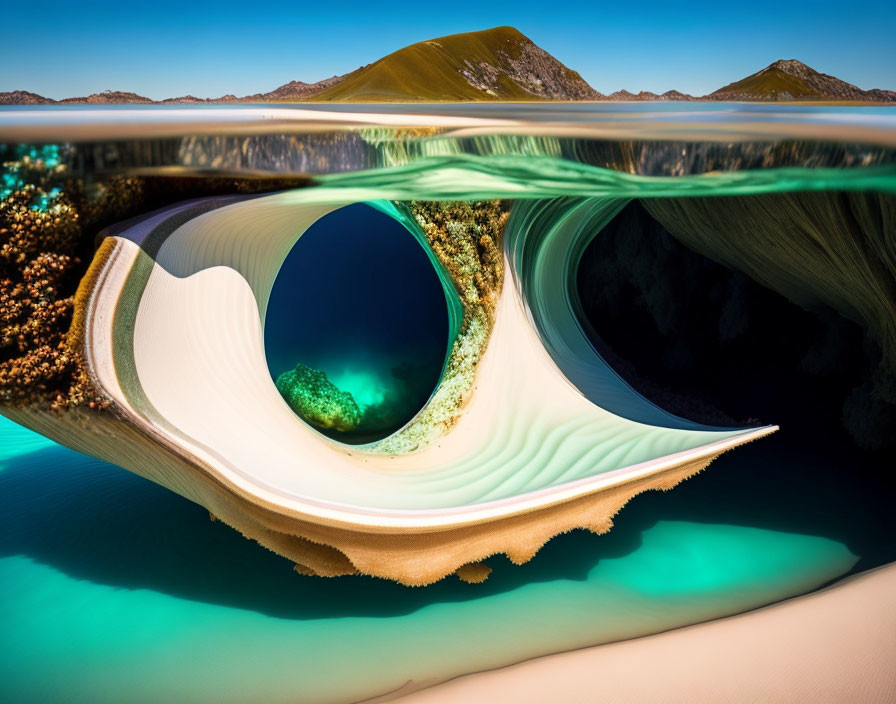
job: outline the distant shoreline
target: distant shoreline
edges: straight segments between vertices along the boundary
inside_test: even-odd
[[[503,105],[526,104],[539,105],[562,104],[685,104],[690,103],[711,104],[763,105],[810,106],[877,107],[896,107],[896,103],[883,101],[796,100],[792,101],[762,100],[724,100],[697,98],[689,100],[617,100],[611,99],[589,100],[550,100],[546,99],[532,100],[434,100],[430,99],[385,101],[373,100],[341,101],[290,100],[270,101],[223,101],[211,100],[196,102],[187,101],[115,102],[40,102],[0,103],[0,108],[47,107],[89,106],[99,108],[114,106],[141,107],[163,107],[167,106],[186,107],[206,106],[217,107],[284,105],[319,105],[340,106],[363,105]]]
[[[9,104],[255,104],[304,103],[351,104],[404,102],[408,103],[593,102],[715,102],[845,104],[896,104],[896,91],[878,88],[865,89],[816,70],[796,59],[778,59],[759,71],[700,96],[673,89],[660,93],[642,90],[637,93],[622,89],[604,95],[572,70],[513,27],[503,26],[479,31],[444,36],[410,45],[344,75],[334,75],[314,83],[292,80],[270,91],[240,96],[230,93],[213,98],[200,98],[190,93],[157,101],[131,91],[110,90],[55,100],[27,90],[0,91],[0,105]]]

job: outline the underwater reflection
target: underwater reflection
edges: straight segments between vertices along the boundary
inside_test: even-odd
[[[33,434],[2,420],[0,436],[22,452],[0,459],[0,649],[16,648],[15,670],[0,664],[0,698],[9,701],[55,701],[63,692],[67,701],[296,701],[357,701],[400,689],[408,682],[434,682],[547,654],[649,634],[744,611],[812,590],[850,571],[893,560],[893,547],[883,539],[893,529],[892,490],[867,467],[844,473],[841,454],[829,446],[803,452],[783,434],[723,457],[712,468],[668,493],[642,494],[617,516],[617,527],[603,537],[580,531],[556,537],[523,567],[493,557],[491,579],[473,586],[450,577],[424,589],[361,576],[326,579],[297,576],[289,561],[258,547],[193,503],[121,469],[56,446],[30,451],[20,436]],[[53,677],[38,676],[53,661]]]
[[[253,610],[281,618],[310,619],[350,616],[400,616],[430,604],[476,600],[540,581],[587,580],[591,570],[604,560],[623,560],[641,548],[643,534],[660,522],[747,526],[781,533],[820,536],[843,544],[859,558],[856,569],[866,569],[896,558],[886,537],[896,525],[896,518],[887,508],[894,492],[881,471],[841,471],[850,458],[835,447],[798,451],[783,435],[720,458],[711,471],[695,477],[668,494],[648,493],[635,498],[617,518],[615,528],[603,537],[580,531],[555,538],[531,562],[516,568],[500,557],[489,560],[494,572],[488,582],[474,587],[449,578],[426,589],[410,588],[382,580],[359,576],[323,579],[296,576],[288,561],[251,543],[221,523],[211,522],[205,510],[158,486],[105,463],[56,446],[8,458],[0,474],[0,556],[24,555],[80,579],[130,589],[153,589],[176,597]]]

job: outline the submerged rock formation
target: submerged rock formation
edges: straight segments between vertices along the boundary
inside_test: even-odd
[[[291,408],[302,417],[317,427],[345,432],[355,429],[361,421],[361,411],[351,394],[341,390],[330,381],[324,372],[312,369],[300,363],[293,370],[282,374],[276,379],[276,387]]]

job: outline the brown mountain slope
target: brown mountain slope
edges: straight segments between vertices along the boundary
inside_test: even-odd
[[[301,102],[309,100],[342,81],[345,76],[335,76],[312,84],[296,81],[292,81],[266,93],[259,93],[237,99],[241,102]],[[213,100],[209,102],[224,102],[224,98]]]
[[[404,48],[350,74],[333,87],[316,96],[313,100],[358,102],[379,101],[469,101],[494,100],[596,100],[601,96],[585,82],[578,73],[568,68],[511,26],[453,35],[422,42]]]
[[[682,93],[676,90],[670,90],[661,94],[657,94],[649,91],[641,91],[635,94],[623,89],[607,95],[607,99],[612,101],[629,102],[673,101],[689,101],[700,100],[692,95]]]
[[[56,101],[28,91],[20,90],[5,92],[0,92],[0,105],[18,105],[41,104],[48,104],[55,103]]]
[[[57,102],[61,104],[150,104],[156,102],[144,96],[132,92],[114,91],[108,90],[101,93],[95,93],[85,97],[76,97],[63,99]]]
[[[877,89],[866,91],[846,82],[829,75],[820,73],[803,63],[796,60],[779,60],[758,72],[736,82],[729,84],[706,97],[713,100],[765,101],[820,100],[896,102],[896,92]]]

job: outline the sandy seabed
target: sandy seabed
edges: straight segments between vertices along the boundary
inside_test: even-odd
[[[896,563],[850,577],[826,589],[747,613],[642,638],[543,657],[498,670],[465,676],[400,699],[408,704],[436,704],[460,702],[639,702],[688,703],[751,702],[836,703],[843,702],[890,703],[896,701]]]

